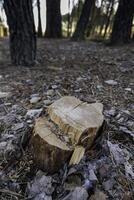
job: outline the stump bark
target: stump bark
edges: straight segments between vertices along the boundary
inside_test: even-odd
[[[32,144],[34,155],[34,159],[38,167],[44,171],[48,172],[49,173],[53,173],[56,171],[68,160],[72,153],[72,149],[71,145],[69,146],[66,141],[60,141],[62,140],[58,138],[58,133],[57,135],[52,132],[53,127],[54,129],[54,125],[51,121],[50,123],[47,118],[39,118],[36,122],[35,124],[34,133],[32,140]]]

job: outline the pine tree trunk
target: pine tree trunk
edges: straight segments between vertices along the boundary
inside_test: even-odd
[[[100,23],[100,27],[99,34],[101,37],[104,29],[105,23],[105,13],[104,15],[105,4],[104,6],[105,2],[106,1],[102,0],[101,3],[100,16],[101,18]],[[107,18],[108,14],[110,6],[110,1],[106,7],[106,16]],[[102,9],[102,14],[101,12]]]
[[[61,38],[62,36],[62,24],[61,20],[62,21],[60,9],[60,2],[62,1],[58,0],[46,0],[47,15],[46,16],[47,21],[46,24],[46,28],[45,37],[50,38]]]
[[[41,18],[40,5],[40,0],[37,0],[38,16],[38,37],[42,37],[43,36],[42,29]]]
[[[12,64],[17,65],[30,65],[34,64],[36,56],[36,35],[35,30],[33,13],[32,4],[32,0],[8,0],[4,0],[4,7],[7,18],[8,26],[9,24],[10,40],[10,51]]]
[[[70,35],[72,35],[73,30],[73,26],[74,18],[76,10],[75,5],[75,0],[73,0],[72,3],[73,10],[72,10],[70,24]]]
[[[71,4],[70,0],[68,0],[68,18],[67,31],[67,37],[70,37],[70,24],[71,20],[70,7],[70,2]]]
[[[124,43],[128,43],[130,41],[131,37],[132,25],[134,10],[134,0],[120,0],[119,3],[119,5],[116,14],[114,22],[113,29],[111,36],[111,44]]]
[[[86,36],[89,37],[92,29],[93,27],[95,14],[95,7],[96,9],[95,5],[95,1],[92,6],[91,15],[90,19],[88,23],[87,31]]]
[[[85,0],[85,2],[83,6],[82,12],[78,22],[77,25],[76,29],[72,37],[72,40],[77,40],[75,41],[79,40],[83,40],[85,38],[85,34],[89,19],[89,18],[91,11],[92,6],[94,2],[94,0]]]
[[[77,19],[81,18],[80,17],[80,13],[81,15],[80,11],[81,13],[81,4],[83,3],[82,0],[78,0],[78,4],[77,15]]]
[[[106,36],[109,25],[111,17],[113,13],[115,0],[112,0],[112,2],[110,2],[110,9],[108,13],[107,18],[106,24],[103,37],[105,38],[105,36]]]

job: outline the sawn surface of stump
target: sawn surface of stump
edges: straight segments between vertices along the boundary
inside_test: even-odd
[[[49,106],[48,111],[50,117],[53,122],[57,124],[62,131],[66,134],[68,134],[72,142],[72,143],[77,144],[80,142],[84,141],[85,137],[87,141],[88,138],[88,148],[92,143],[97,134],[99,128],[101,127],[104,120],[104,117],[102,113],[103,109],[103,105],[100,103],[94,103],[90,104],[83,102],[76,98],[71,96],[66,96],[56,101],[51,105]]]

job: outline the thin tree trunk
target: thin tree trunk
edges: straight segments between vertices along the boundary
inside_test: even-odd
[[[101,14],[103,14],[103,12],[101,13],[101,8],[103,10],[103,6],[104,0],[101,0],[100,12],[100,27],[99,35],[102,35],[102,31],[104,26],[104,22],[103,15],[102,16]]]
[[[46,5],[47,11],[46,20],[47,20],[46,24],[46,28],[45,37],[50,38],[61,38],[62,36],[62,21],[60,9],[60,2],[62,1],[58,0],[46,0]]]
[[[95,8],[95,1],[92,6],[91,15],[91,17],[88,24],[89,24],[87,30],[86,36],[89,37],[92,29],[93,27],[94,22],[95,10],[96,6]]]
[[[67,37],[70,37],[70,23],[71,19],[70,10],[70,0],[68,0],[68,20],[67,33]]]
[[[40,0],[37,0],[37,4],[38,14],[38,37],[42,37],[43,36],[42,29],[41,16],[40,2]]]
[[[78,0],[78,4],[77,15],[78,20],[80,16],[80,10],[81,0]]]
[[[92,6],[95,0],[85,0],[85,2],[83,6],[82,12],[76,27],[76,29],[72,37],[72,40],[77,40],[75,41],[79,40],[83,40],[85,38],[85,34],[89,19],[89,18],[91,11]]]
[[[134,10],[134,0],[120,0],[119,3],[119,5],[116,14],[114,22],[113,29],[111,36],[111,44],[124,43],[128,43],[130,41],[131,37],[132,25]]]
[[[108,9],[110,9],[108,13],[107,20],[105,28],[103,37],[105,38],[105,36],[106,36],[109,25],[111,17],[113,13],[115,0],[112,0],[112,2],[110,2],[110,8]]]
[[[107,19],[108,17],[111,4],[110,0],[108,4],[106,7],[106,14],[104,15],[103,24],[102,31],[104,30],[105,32],[105,29],[104,29],[107,22]],[[100,33],[102,34],[102,32]]]
[[[12,64],[17,65],[31,65],[34,63],[36,56],[36,36],[34,22],[33,11],[32,4],[32,0],[8,0],[4,0],[4,7],[7,18],[7,21],[9,26],[10,38],[10,51]]]
[[[70,35],[72,35],[73,28],[73,24],[75,12],[75,10],[74,11],[74,16],[72,12],[71,16],[70,27]],[[73,0],[72,3],[72,7],[75,9],[75,0]]]

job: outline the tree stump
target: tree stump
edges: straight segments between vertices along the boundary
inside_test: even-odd
[[[88,104],[81,101],[74,97],[66,96],[58,100],[48,107],[48,112],[49,116],[44,118],[40,118],[36,120],[33,137],[32,138],[32,143],[33,149],[34,159],[38,167],[44,171],[51,173],[55,172],[61,168],[64,163],[70,160],[70,165],[77,164],[79,163],[85,152],[85,150],[89,149],[93,143],[93,142],[97,135],[98,131],[102,125],[104,118],[102,113],[103,105],[99,103]]]

